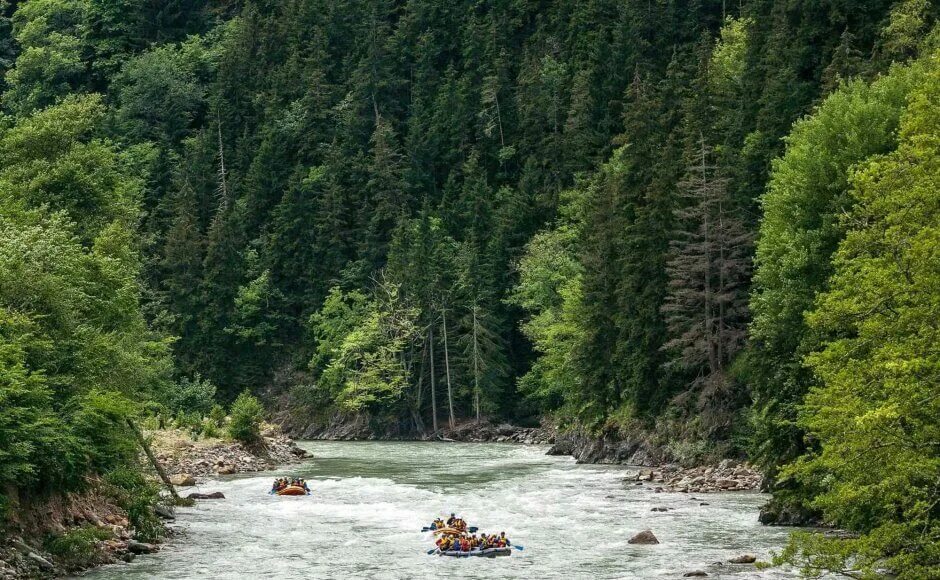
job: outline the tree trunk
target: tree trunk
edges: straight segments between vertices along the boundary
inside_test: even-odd
[[[449,414],[449,425],[452,430],[455,426],[455,420],[453,406],[453,402],[451,380],[451,376],[449,364],[448,341],[447,337],[446,308],[442,309],[444,341],[446,378],[447,384],[447,390]]]
[[[153,453],[143,434],[131,419],[127,417],[126,422],[132,431],[143,449],[148,459],[169,491],[171,495],[175,500],[179,500],[180,498],[173,485],[170,481],[164,469],[159,463]]]
[[[221,129],[221,119],[219,118],[217,127],[218,131],[218,145],[219,167],[219,172],[218,176],[219,180],[218,188],[219,204],[219,215],[224,214],[228,207],[229,199],[226,177],[226,171],[224,159],[224,152]]]
[[[703,239],[705,268],[704,283],[704,302],[705,336],[710,374],[714,374],[717,370],[713,314],[711,310],[712,306],[711,269],[711,233],[709,227],[709,205],[706,199],[703,208],[703,215],[704,241]],[[709,195],[708,179],[706,161],[706,153],[704,137],[700,136],[701,141],[702,189],[705,195]]]
[[[412,408],[412,414],[416,430],[423,434],[426,429],[421,416],[421,409],[423,401],[423,384],[425,368],[425,364],[427,356],[427,350],[422,347],[422,352],[421,361],[415,395],[415,403]]]
[[[433,324],[429,330],[430,366],[430,384],[432,408],[432,427],[435,434],[438,430],[437,411],[436,397],[435,378],[434,350],[433,329]]]
[[[475,303],[472,310],[473,322],[473,327],[472,331],[473,337],[474,382],[474,401],[476,421],[479,425],[481,416],[480,409],[479,371],[478,339],[477,307]]]
[[[723,368],[724,347],[725,303],[725,254],[724,250],[725,238],[721,200],[718,204],[719,258],[718,264],[719,274],[719,280],[717,293],[719,297],[717,328],[717,361],[719,368]]]

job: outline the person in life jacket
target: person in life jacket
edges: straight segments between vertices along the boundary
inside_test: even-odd
[[[448,527],[451,527],[457,519],[454,513],[451,513],[446,523]]]
[[[500,532],[499,541],[498,539],[500,547],[507,547],[511,546],[511,543],[507,537],[506,538],[505,532]]]

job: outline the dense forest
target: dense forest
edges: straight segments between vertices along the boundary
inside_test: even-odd
[[[206,396],[226,405],[247,388],[273,408],[313,422],[365,416],[376,429],[419,434],[474,418],[552,424],[596,435],[656,434],[679,462],[694,463],[732,455],[750,457],[774,480],[775,502],[861,534],[848,540],[798,535],[782,557],[816,570],[896,571],[906,578],[927,578],[940,567],[940,339],[940,33],[934,25],[940,8],[928,0],[556,1],[229,0],[0,0],[0,489],[0,511],[29,486],[35,493],[77,485],[87,473],[114,474],[137,456],[125,419],[161,410],[192,412],[185,401]]]

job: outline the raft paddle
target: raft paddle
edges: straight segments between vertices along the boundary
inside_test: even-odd
[[[524,546],[516,544],[515,543],[512,547],[520,551],[522,551],[524,550]]]
[[[437,549],[438,548],[433,548],[426,553],[429,555],[430,555],[434,553]]]
[[[454,528],[440,528],[434,529],[429,526],[424,526],[421,531],[424,532],[431,531],[450,530]],[[480,529],[476,526],[467,527],[467,531],[470,533],[476,533]]]

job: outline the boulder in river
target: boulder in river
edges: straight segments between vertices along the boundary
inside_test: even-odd
[[[707,577],[708,575],[707,573],[701,570],[694,570],[683,574],[683,577]]]
[[[217,468],[217,473],[221,475],[225,475],[232,474],[236,472],[236,468],[232,465],[223,465]]]
[[[187,473],[181,473],[170,476],[170,481],[173,485],[178,486],[194,486],[196,483],[196,479],[191,475]]]
[[[156,552],[159,549],[155,545],[134,540],[128,540],[127,545],[128,551],[135,554],[148,554]]]
[[[651,530],[647,529],[647,530],[642,531],[632,537],[628,542],[629,544],[652,545],[659,544],[658,540]]]
[[[153,506],[154,513],[158,516],[164,519],[171,520],[175,519],[175,511],[172,507],[162,504],[158,503]]]
[[[753,563],[757,560],[756,556],[749,554],[746,554],[729,559],[729,563],[740,564],[749,564]]]
[[[201,500],[214,499],[225,499],[225,495],[221,492],[217,491],[207,494],[194,492],[189,494],[186,498],[195,500],[197,499]]]
[[[668,508],[664,507],[654,507],[650,510],[653,512],[664,512],[668,511]]]

